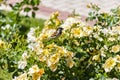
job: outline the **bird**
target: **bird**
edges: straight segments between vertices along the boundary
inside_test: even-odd
[[[50,36],[50,39],[53,39],[59,37],[62,33],[63,28],[62,27],[58,27],[56,31]]]

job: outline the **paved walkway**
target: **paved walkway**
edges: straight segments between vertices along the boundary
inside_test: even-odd
[[[39,5],[39,9],[41,9],[36,12],[37,13],[36,17],[38,18],[42,18],[47,19],[50,15],[52,13],[56,11],[59,11],[61,15],[60,16],[61,19],[66,19],[68,15],[72,13],[73,10],[77,11],[75,12],[77,13],[84,17],[88,16],[88,12],[91,10],[87,8],[86,5],[90,3],[94,3],[98,5],[101,9],[101,11],[105,12],[109,12],[111,8],[112,9],[115,8],[120,5],[120,0],[41,0],[41,4]],[[14,1],[12,0],[8,0],[9,3],[15,3],[16,1],[20,1],[18,0]]]
[[[72,13],[72,12],[75,8],[76,13],[78,13],[83,16],[88,16],[88,12],[91,10],[86,7],[86,5],[90,3],[94,3],[98,5],[101,9],[101,11],[105,12],[109,12],[111,10],[109,9],[116,8],[119,4],[120,6],[120,0],[43,0],[41,1],[42,3],[41,4],[45,6],[53,9],[67,12]]]

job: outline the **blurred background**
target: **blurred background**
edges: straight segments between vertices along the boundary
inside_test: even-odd
[[[89,9],[85,6],[90,3],[92,3],[96,4],[101,8],[101,12],[109,12],[111,8],[112,9],[115,8],[120,5],[120,0],[41,0],[41,2],[39,6],[39,10],[35,13],[37,13],[36,16],[38,18],[49,19],[47,18],[51,15],[50,14],[56,11],[59,11],[61,15],[60,16],[61,19],[66,19],[69,14],[70,14],[75,10],[76,13],[79,14],[84,17],[88,16],[88,12],[90,12],[90,9]],[[15,3],[21,0],[9,0],[6,2],[14,4]],[[6,9],[10,9],[8,8],[9,7],[5,8],[5,5],[4,8]]]

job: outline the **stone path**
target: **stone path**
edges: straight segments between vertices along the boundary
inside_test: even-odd
[[[40,1],[43,2],[41,4],[47,7],[57,10],[64,11],[69,13],[73,13],[72,12],[75,8],[76,13],[78,13],[83,16],[88,16],[88,12],[91,10],[87,8],[86,5],[90,3],[94,3],[98,5],[101,9],[101,11],[105,12],[109,12],[110,10],[111,9],[116,8],[119,4],[120,6],[120,0],[44,0]]]
[[[74,9],[76,12],[77,13],[84,17],[88,16],[88,12],[91,10],[87,8],[86,5],[90,3],[94,3],[98,5],[101,9],[101,11],[105,12],[109,12],[109,10],[115,8],[120,5],[120,0],[41,0],[41,4],[39,6],[39,10],[35,13],[37,14],[36,17],[38,18],[42,18],[47,19],[50,15],[52,13],[56,11],[59,11],[61,15],[60,14],[60,18],[64,20],[65,18],[66,20],[67,16],[71,14]],[[10,0],[8,0],[8,3],[14,3],[18,1],[20,0],[14,0],[16,1]]]
[[[90,3],[94,3],[101,7],[102,10],[104,11],[108,11],[112,8],[114,8],[118,6],[119,4],[120,6],[120,0],[42,0],[42,4],[48,7],[49,7],[63,11],[71,12],[75,9],[77,13],[80,13],[82,15],[87,15],[87,11],[88,13],[89,11],[88,7],[87,9],[86,6],[89,2]]]

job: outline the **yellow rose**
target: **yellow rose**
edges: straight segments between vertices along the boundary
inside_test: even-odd
[[[106,72],[110,72],[114,67],[116,64],[116,60],[113,58],[111,57],[106,60],[104,65],[103,66],[103,67]]]
[[[29,70],[29,74],[31,74],[31,75],[38,72],[39,70],[38,66],[37,65],[33,65]]]
[[[49,66],[54,65],[55,64],[59,61],[60,57],[58,54],[54,54],[48,59],[47,64]]]
[[[90,35],[93,31],[93,27],[89,26],[85,26],[87,27],[83,27],[84,33],[85,37],[86,36]]]
[[[38,69],[40,70],[32,75],[32,80],[40,80],[41,77],[44,73],[44,69],[42,68],[40,69]]]
[[[37,74],[41,77],[44,73],[44,69],[43,68],[39,69],[39,70]]]
[[[49,49],[44,49],[43,52],[44,55],[46,56],[50,54],[48,50]]]
[[[43,54],[41,55],[39,55],[39,59],[41,62],[45,62],[46,61],[48,57]]]
[[[115,53],[119,52],[120,50],[120,45],[114,45],[116,46],[112,46],[112,50],[111,51]]]
[[[74,60],[73,62],[72,58],[67,58],[66,62],[67,60],[67,65],[70,69],[71,68],[74,66]]]
[[[40,80],[40,78],[44,73],[44,69],[43,68],[39,69],[40,68],[36,65],[33,65],[29,70],[28,74],[29,73],[32,77],[32,80]]]
[[[55,20],[56,26],[59,26],[60,24],[60,20],[58,19]]]
[[[5,41],[4,43],[1,39],[0,42],[0,48],[4,48],[5,46]]]
[[[100,59],[100,55],[94,55],[92,59],[92,60],[99,61]]]
[[[83,36],[83,31],[79,28],[72,28],[71,32],[73,36],[79,38]]]
[[[60,53],[61,58],[63,56],[67,56],[66,55],[67,50],[63,47],[57,47],[57,51],[59,55]]]
[[[53,72],[57,70],[57,65],[56,64],[52,64],[50,67],[51,71],[53,71]]]

